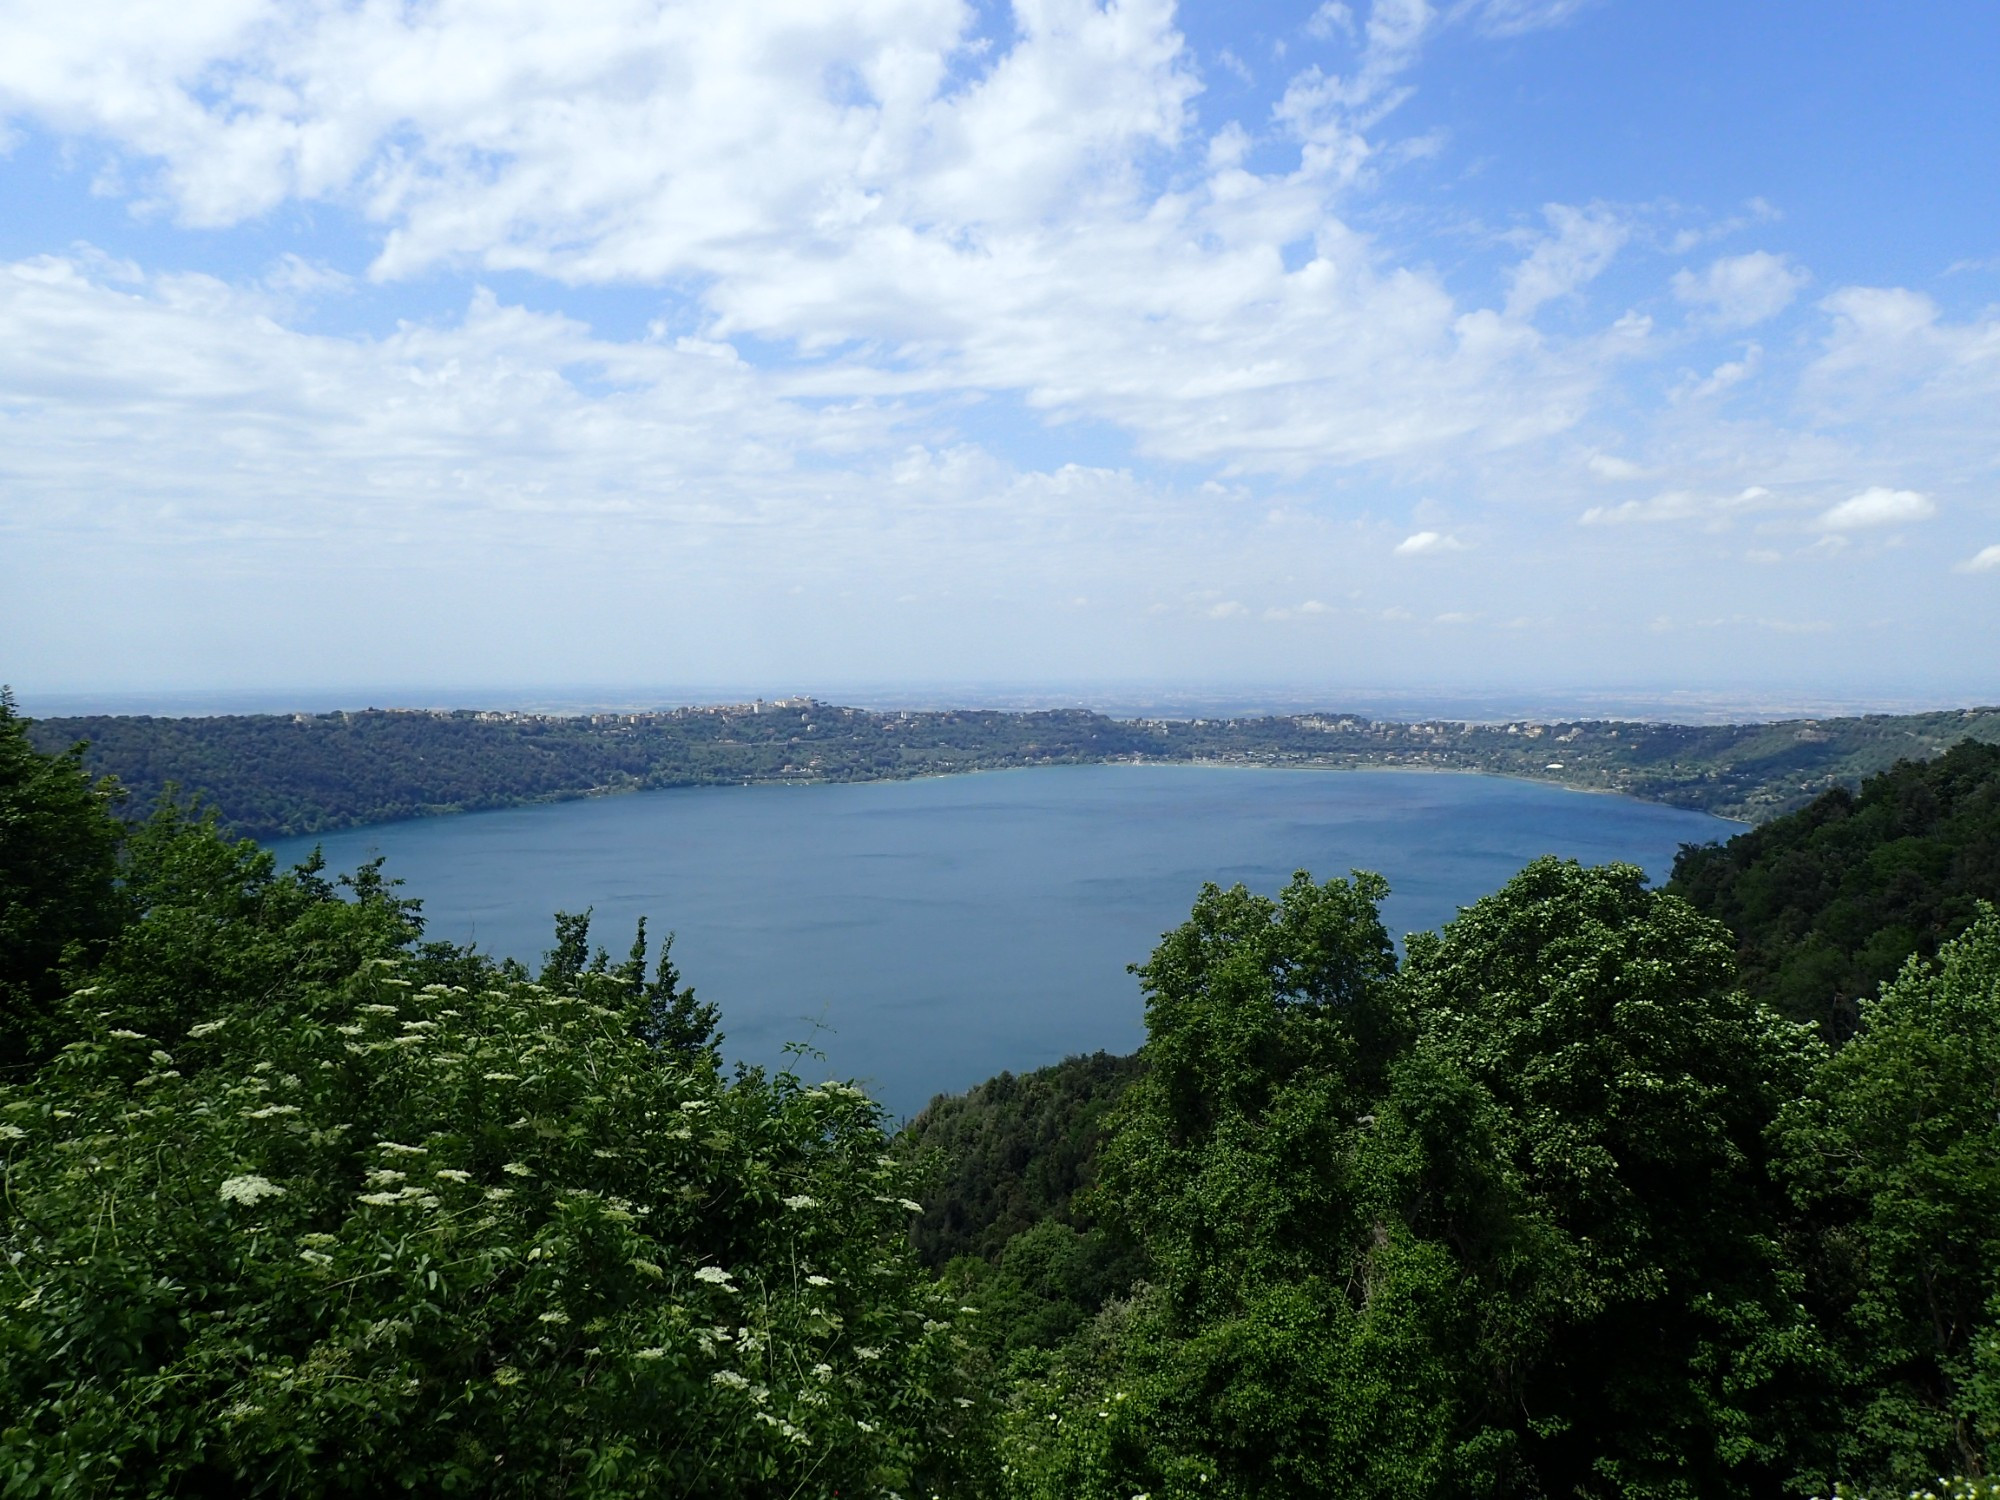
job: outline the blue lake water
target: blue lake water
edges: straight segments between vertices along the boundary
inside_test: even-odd
[[[1127,1052],[1143,1039],[1142,998],[1125,965],[1145,958],[1161,934],[1184,919],[1204,880],[1273,893],[1300,867],[1323,879],[1359,868],[1381,871],[1393,886],[1384,916],[1393,934],[1435,927],[1540,854],[1634,863],[1663,880],[1681,843],[1727,838],[1741,826],[1701,814],[1497,777],[1427,773],[1081,765],[885,783],[668,790],[385,825],[271,845],[289,863],[320,844],[335,871],[386,855],[386,872],[423,901],[430,934],[535,963],[552,940],[552,912],[594,907],[593,936],[622,959],[640,914],[655,934],[674,931],[676,962],[701,996],[720,1003],[730,1057],[773,1065],[787,1042],[809,1041],[827,1056],[799,1071],[860,1079],[897,1116],[1005,1069],[1019,1071],[1099,1048]]]

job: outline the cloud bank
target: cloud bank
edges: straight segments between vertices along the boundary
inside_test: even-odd
[[[1766,208],[1689,229],[1652,198],[1522,203],[1506,223],[1458,221],[1426,240],[1398,175],[1440,144],[1398,134],[1433,47],[1523,46],[1592,12],[1573,0],[1385,1],[1302,8],[1281,46],[1204,55],[1166,0],[1019,0],[1002,16],[949,0],[788,0],[726,12],[680,0],[462,1],[449,5],[106,0],[18,16],[0,53],[0,118],[78,161],[175,255],[124,259],[66,240],[0,264],[0,528],[38,568],[83,567],[92,545],[182,547],[260,567],[284,548],[358,559],[404,548],[486,564],[591,537],[628,555],[699,559],[704,599],[847,580],[846,608],[893,634],[894,600],[1034,595],[1037,607],[1214,630],[1511,617],[1523,578],[1540,579],[1559,632],[1646,589],[1732,588],[1699,559],[1751,555],[1801,569],[1814,543],[1854,537],[1853,557],[1881,557],[1919,521],[1909,567],[1985,569],[1957,527],[1993,520],[2000,319],[1906,287],[1817,284]],[[1770,569],[1775,610],[1806,610],[1819,581]],[[255,262],[185,271],[195,245],[255,246]],[[1218,77],[1276,76],[1254,107],[1219,103]],[[1688,262],[1693,246],[1754,232],[1763,244]],[[1376,565],[1456,552],[1452,568]]]

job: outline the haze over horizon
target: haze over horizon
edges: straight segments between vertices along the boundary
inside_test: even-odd
[[[731,11],[646,0],[545,4],[95,0],[59,10],[20,1],[0,53],[0,671],[24,703],[151,694],[590,693],[596,683],[920,697],[945,684],[992,699],[1330,696],[1917,707],[1999,700],[2000,501],[2000,195],[1994,184],[2000,9],[1966,0],[1920,8],[1487,0],[1172,5],[1159,0],[838,0]]]

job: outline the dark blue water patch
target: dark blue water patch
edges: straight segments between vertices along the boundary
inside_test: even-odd
[[[1436,927],[1540,854],[1636,864],[1663,879],[1680,844],[1729,837],[1739,826],[1698,813],[1502,778],[1450,774],[1087,765],[869,784],[680,789],[408,822],[272,844],[282,860],[298,861],[318,842],[336,871],[385,855],[387,872],[423,901],[430,934],[536,964],[552,939],[552,912],[593,907],[596,940],[622,958],[640,914],[656,932],[676,931],[675,958],[701,995],[721,1004],[730,1057],[768,1066],[781,1062],[786,1042],[809,1041],[827,1056],[810,1071],[860,1079],[897,1115],[1005,1069],[1024,1070],[1090,1049],[1132,1050],[1143,1038],[1143,1002],[1126,965],[1145,959],[1162,933],[1184,919],[1203,881],[1273,893],[1300,867],[1322,878],[1358,868],[1382,872],[1393,887],[1384,915],[1394,934]]]

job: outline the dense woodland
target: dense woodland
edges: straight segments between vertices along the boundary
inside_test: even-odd
[[[1966,738],[2000,743],[2000,709],[1722,726],[1608,722],[1471,724],[1444,720],[1404,723],[1336,713],[1216,720],[1117,720],[1085,711],[877,713],[798,699],[729,707],[563,717],[516,713],[401,711],[198,718],[96,717],[45,720],[30,729],[37,748],[54,754],[81,740],[92,774],[115,776],[142,812],[170,786],[205,799],[231,831],[254,838],[314,833],[404,818],[646,788],[696,785],[870,780],[1021,766],[1121,761],[1488,771],[1628,794],[1748,821],[1762,820],[1911,758],[1927,758]]]
[[[563,914],[538,971],[423,939],[421,909],[379,870],[290,869],[171,800],[142,817],[74,751],[40,749],[4,700],[0,709],[0,1492],[23,1495],[471,1493],[629,1496],[1468,1497],[1988,1494],[2000,1416],[2000,925],[1992,902],[2000,753],[1973,744],[1826,797],[1716,850],[1689,851],[1657,892],[1635,868],[1538,861],[1440,930],[1390,942],[1379,877],[1299,878],[1275,897],[1209,887],[1139,971],[1148,1039],[1136,1059],[1084,1058],[938,1102],[898,1138],[856,1089],[723,1066],[719,1024],[643,929],[617,954],[594,946],[587,917]]]

